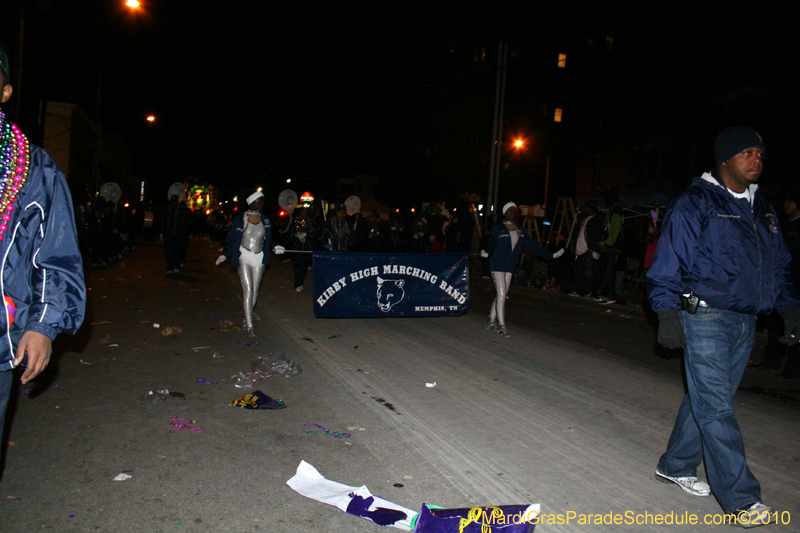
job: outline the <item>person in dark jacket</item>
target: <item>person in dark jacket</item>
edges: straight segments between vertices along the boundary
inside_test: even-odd
[[[486,329],[495,332],[504,337],[510,337],[505,320],[505,302],[513,274],[519,263],[520,257],[523,249],[550,262],[564,254],[563,248],[554,253],[548,251],[526,233],[523,229],[518,227],[515,222],[517,207],[512,201],[504,205],[502,212],[504,217],[498,224],[493,227],[486,250],[481,250],[481,256],[489,257],[491,274],[496,290],[496,297],[492,304]]]
[[[233,221],[228,232],[223,252],[216,261],[217,266],[230,258],[232,268],[237,269],[243,289],[244,327],[247,332],[248,336],[255,337],[253,321],[253,311],[257,303],[261,281],[266,267],[269,263],[269,254],[272,247],[271,223],[269,218],[262,214],[264,195],[260,192],[255,192],[247,198],[248,210]],[[274,247],[275,253],[279,255],[285,251],[284,247],[278,245]]]
[[[72,203],[65,178],[49,155],[41,148],[31,145],[16,125],[8,123],[0,109],[0,251],[0,288],[6,312],[0,314],[0,325],[3,335],[0,345],[0,435],[2,435],[6,411],[11,390],[13,368],[24,367],[20,383],[27,384],[47,366],[52,353],[52,342],[59,333],[76,334],[85,316],[86,291]],[[6,103],[12,94],[7,57],[0,47],[0,103]]]
[[[768,339],[762,362],[750,366],[755,368],[780,371],[779,376],[788,379],[800,378],[800,343],[788,347],[780,342],[780,338],[785,329],[784,323],[780,314],[774,311],[767,317],[767,329]],[[792,257],[791,268],[791,277],[794,285],[800,288],[800,205],[800,189],[795,189],[786,195],[784,206],[784,211],[788,218],[787,224],[783,228],[783,235],[788,249]],[[788,352],[788,361],[781,372],[781,365],[785,352]]]
[[[607,208],[606,219],[606,236],[601,246],[599,265],[602,278],[602,296],[593,298],[603,305],[616,304],[616,277],[618,257],[622,251],[623,237],[623,225],[624,219],[622,207],[619,203],[619,198],[615,192],[609,191],[604,196],[604,202]]]
[[[302,292],[304,288],[304,283],[308,269],[312,261],[312,253],[316,239],[316,230],[314,226],[313,221],[305,210],[298,210],[294,215],[293,220],[290,224],[287,232],[292,250],[305,252],[307,253],[295,253],[291,255],[293,265],[294,281],[294,287],[296,292]]]
[[[587,201],[584,205],[582,211],[583,218],[576,243],[575,280],[575,290],[569,294],[573,296],[582,296],[586,298],[594,298],[601,302],[605,301],[597,293],[599,287],[597,271],[597,267],[603,233],[603,219],[598,214],[598,207],[593,201]]]
[[[665,217],[653,264],[646,275],[649,300],[659,319],[658,342],[668,348],[683,347],[687,390],[665,452],[660,459],[654,475],[659,481],[678,484],[683,491],[696,496],[714,495],[727,515],[735,515],[741,526],[750,527],[775,521],[775,513],[762,502],[760,484],[747,466],[742,435],[734,413],[734,398],[754,343],[756,315],[770,313],[774,308],[783,315],[786,328],[783,342],[795,344],[800,336],[800,293],[791,282],[790,269],[792,258],[781,235],[776,214],[770,203],[758,193],[757,181],[763,171],[764,141],[752,128],[733,127],[722,130],[715,142],[716,169],[698,179],[672,203]],[[697,479],[697,469],[701,461],[705,463],[709,485]]]
[[[342,204],[338,204],[334,209],[332,216],[329,217],[323,228],[320,238],[321,245],[325,250],[335,252],[346,252],[359,242],[346,219],[346,207]]]
[[[186,208],[181,205],[179,196],[173,194],[170,198],[170,205],[164,209],[162,218],[161,239],[165,247],[165,258],[167,274],[179,273],[183,254],[185,253],[184,248],[184,243],[188,244],[188,236],[191,224],[191,212]]]

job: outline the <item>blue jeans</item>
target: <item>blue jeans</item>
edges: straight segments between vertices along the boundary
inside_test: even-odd
[[[681,311],[680,317],[687,339],[684,355],[688,392],[681,405],[667,448],[658,465],[659,471],[674,477],[695,476],[700,462],[704,459],[710,487],[725,512],[730,513],[747,508],[754,503],[761,501],[760,485],[747,466],[742,435],[733,410],[733,400],[752,350],[754,339],[756,316],[700,307],[694,315]]]
[[[2,439],[4,428],[4,424],[8,402],[10,397],[13,377],[13,370],[9,370],[7,371],[0,372],[0,460],[2,457]]]

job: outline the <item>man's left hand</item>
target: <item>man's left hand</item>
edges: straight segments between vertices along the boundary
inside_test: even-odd
[[[791,346],[800,342],[800,307],[796,307],[789,310],[783,317],[785,328],[785,335],[779,338],[780,343]]]
[[[15,368],[22,362],[26,352],[28,357],[27,366],[21,378],[21,383],[26,384],[42,372],[49,362],[52,352],[52,342],[50,338],[40,333],[33,331],[26,331],[18,345],[16,357],[14,361]]]

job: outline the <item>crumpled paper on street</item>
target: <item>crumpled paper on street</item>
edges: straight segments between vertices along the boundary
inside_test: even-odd
[[[182,332],[182,328],[169,326],[170,327],[165,327],[162,331],[162,335],[165,336],[179,336]]]

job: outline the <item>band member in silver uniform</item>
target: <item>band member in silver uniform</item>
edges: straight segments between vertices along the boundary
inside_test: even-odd
[[[547,261],[553,261],[565,253],[563,248],[554,253],[548,251],[516,224],[517,205],[509,201],[502,209],[503,219],[493,227],[487,248],[481,251],[481,257],[490,257],[490,269],[496,292],[496,297],[492,304],[486,329],[504,337],[510,337],[506,324],[505,315],[505,303],[513,274],[519,264],[523,249]]]
[[[223,253],[216,261],[217,266],[230,258],[232,267],[238,271],[243,290],[244,326],[249,336],[255,337],[253,322],[253,311],[257,303],[260,285],[265,268],[269,263],[269,251],[272,246],[271,224],[269,218],[262,214],[264,194],[257,192],[247,198],[248,208],[247,212],[234,220],[228,233]],[[281,246],[274,246],[275,254],[282,254],[285,249]]]

